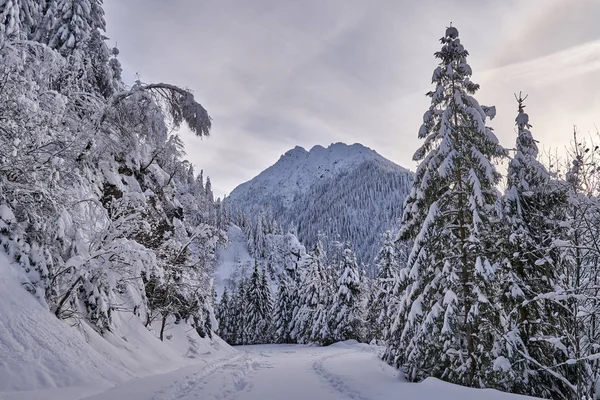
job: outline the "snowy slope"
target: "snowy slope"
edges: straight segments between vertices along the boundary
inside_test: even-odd
[[[218,248],[217,254],[218,258],[218,267],[215,272],[215,287],[219,298],[225,288],[231,289],[234,283],[239,282],[240,278],[249,278],[255,265],[255,259],[250,255],[246,235],[237,225],[231,225],[227,231],[228,240],[226,245]],[[265,239],[266,252],[271,256],[259,261],[260,268],[266,267],[270,278],[274,279],[270,280],[272,293],[276,293],[278,280],[274,278],[281,276],[290,270],[296,268],[296,256],[290,257],[292,252],[302,257],[306,252],[305,248],[298,241],[296,237],[290,234],[268,234]]]
[[[23,288],[24,277],[20,268],[13,268],[0,252],[0,349],[0,399],[25,399],[48,398],[49,394],[61,399],[79,398],[84,395],[96,393],[133,378],[171,371],[186,365],[203,365],[221,357],[228,357],[236,351],[219,339],[201,339],[195,331],[185,324],[174,325],[171,320],[166,334],[169,339],[164,344],[151,332],[146,329],[138,318],[129,314],[116,312],[114,316],[116,329],[102,337],[83,322],[78,326],[72,327],[73,321],[60,321]]]
[[[403,202],[412,181],[412,173],[388,160],[372,150],[360,144],[347,145],[342,143],[335,143],[326,148],[316,145],[309,152],[299,146],[287,152],[273,165],[248,182],[242,184],[233,190],[228,199],[229,204],[234,208],[238,208],[250,215],[256,215],[260,209],[271,209],[275,218],[286,228],[293,227],[297,230],[299,239],[311,247],[320,231],[332,238],[340,237],[351,242],[359,257],[366,261],[375,255],[381,233],[392,226],[400,215]]]
[[[232,203],[241,206],[254,206],[256,198],[275,199],[280,202],[282,208],[287,209],[292,208],[294,199],[308,192],[311,187],[320,180],[333,177],[341,173],[358,167],[363,163],[369,161],[377,162],[384,168],[406,173],[407,171],[381,156],[374,151],[360,144],[347,145],[342,143],[335,143],[326,148],[319,145],[314,146],[309,152],[298,146],[282,155],[276,164],[268,168],[252,180],[240,185],[232,191],[229,198]]]
[[[69,328],[50,313],[29,293],[22,287],[20,276],[8,264],[4,255],[0,253],[0,328],[0,392],[80,385],[92,383],[103,383],[122,380],[121,375],[127,376],[126,371],[110,363],[96,351],[92,349],[76,331]]]
[[[235,225],[231,225],[227,232],[228,240],[226,246],[218,248],[218,267],[215,273],[215,286],[218,296],[220,297],[225,287],[229,287],[231,283],[238,281],[242,277],[248,277],[254,266],[254,258],[249,254],[247,240],[241,229]]]

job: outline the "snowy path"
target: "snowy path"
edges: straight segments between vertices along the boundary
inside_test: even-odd
[[[431,379],[419,384],[410,384],[399,378],[396,371],[379,360],[375,348],[365,345],[340,343],[326,348],[286,345],[239,346],[240,354],[200,367],[189,367],[166,374],[132,381],[101,394],[88,398],[88,400],[140,400],[144,399],[161,400],[231,400],[339,400],[343,399],[366,400],[399,400],[418,399],[423,400],[441,398],[448,400],[490,399],[506,400],[517,397],[490,390],[474,390],[451,385]]]

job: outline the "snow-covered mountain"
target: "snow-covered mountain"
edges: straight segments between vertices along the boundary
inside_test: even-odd
[[[370,149],[360,144],[347,145],[342,143],[335,143],[326,148],[318,145],[308,151],[298,146],[282,155],[276,163],[251,180],[234,189],[227,200],[234,209],[238,208],[250,215],[256,215],[261,209],[270,210],[285,229],[295,228],[302,243],[311,246],[316,240],[319,231],[331,238],[350,242],[361,260],[368,261],[375,255],[382,232],[392,227],[400,216],[404,199],[410,188],[413,174]]]

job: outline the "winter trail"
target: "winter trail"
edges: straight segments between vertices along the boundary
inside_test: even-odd
[[[220,360],[194,370],[189,367],[167,374],[131,381],[101,394],[86,399],[89,400],[231,400],[340,400],[344,399],[365,400],[406,400],[413,399],[426,400],[440,398],[447,400],[495,399],[500,400],[523,398],[490,390],[477,390],[465,388],[430,379],[420,384],[410,384],[399,377],[398,372],[379,360],[376,347],[349,342],[325,347],[313,347],[293,345],[263,345],[238,347],[240,354]]]

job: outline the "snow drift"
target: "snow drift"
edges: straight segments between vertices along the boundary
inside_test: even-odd
[[[161,342],[154,334],[144,327],[139,318],[126,313],[116,313],[115,330],[102,337],[81,320],[77,325],[58,319],[32,295],[26,291],[21,282],[27,281],[20,268],[13,268],[0,252],[0,344],[0,398],[35,398],[34,392],[38,390],[64,388],[58,398],[77,398],[84,394],[98,392],[132,378],[170,371],[185,365],[201,363],[236,351],[215,336],[213,340],[200,338],[194,330],[186,324],[170,325],[165,343]],[[79,392],[73,388],[82,388]]]

